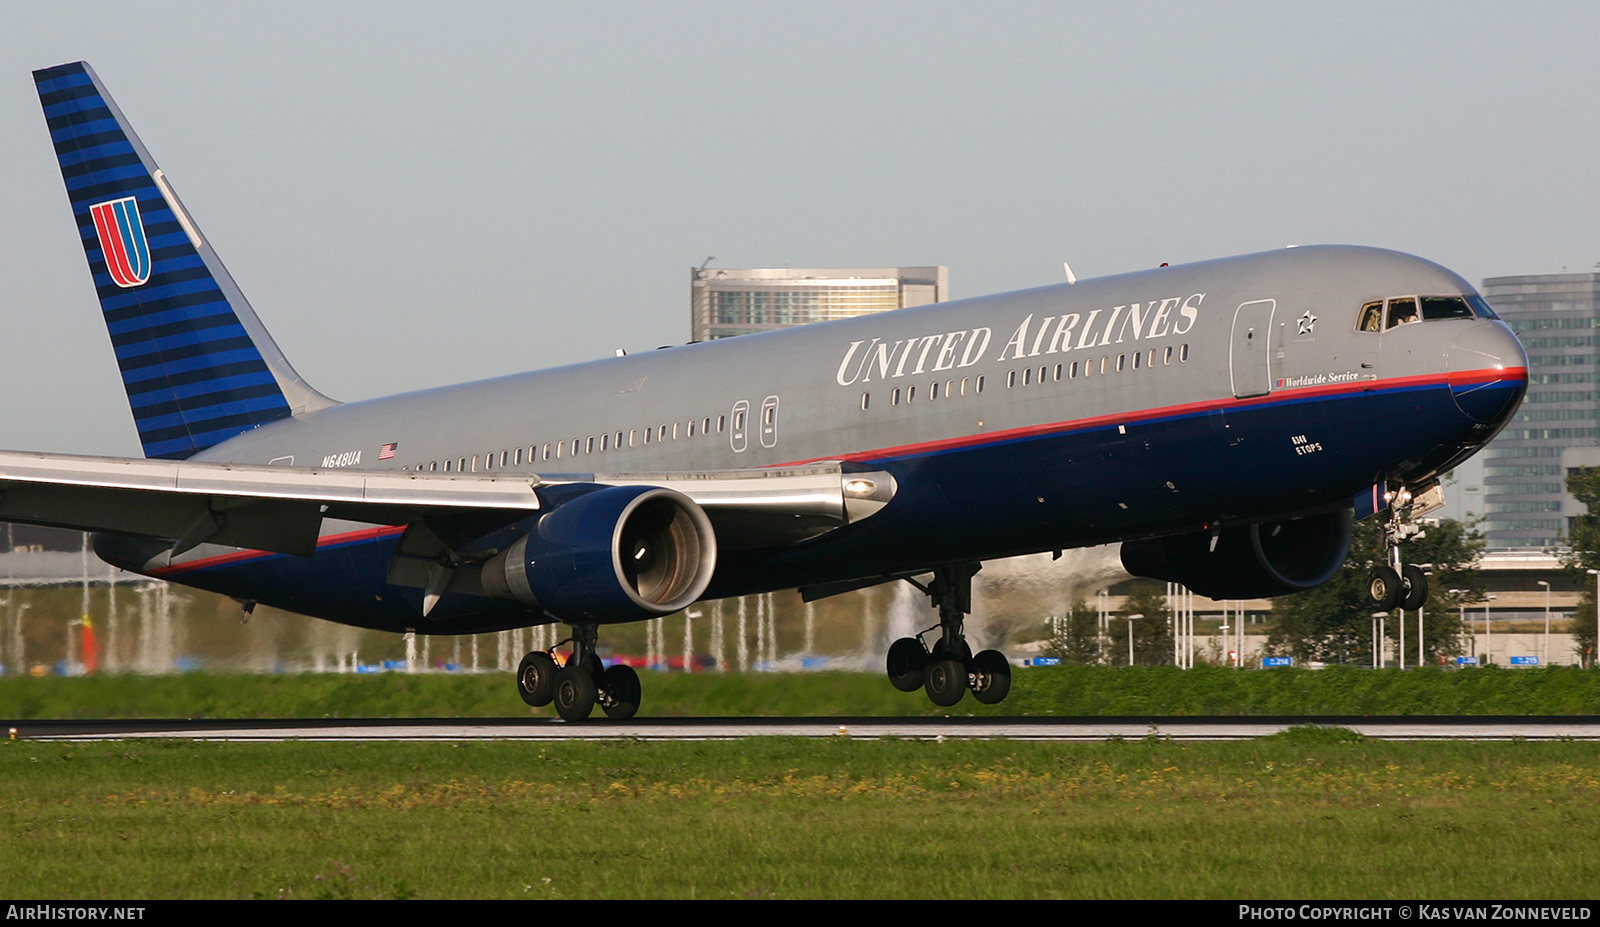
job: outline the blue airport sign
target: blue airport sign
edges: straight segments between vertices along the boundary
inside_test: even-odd
[[[1038,666],[1055,666],[1060,664],[1060,659],[1052,657],[1036,657],[1026,661],[1027,665]]]
[[[1514,666],[1535,666],[1540,665],[1540,658],[1537,656],[1512,656],[1509,663]]]
[[[1479,662],[1478,658],[1474,656],[1458,656],[1455,661],[1458,666],[1476,666]]]
[[[1293,657],[1265,657],[1262,662],[1263,668],[1280,667],[1288,667],[1293,665]]]

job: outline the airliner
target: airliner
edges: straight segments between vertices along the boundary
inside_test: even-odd
[[[572,632],[558,647],[524,656],[516,680],[521,698],[576,722],[600,707],[612,720],[632,717],[642,698],[637,673],[599,659],[600,627],[672,614],[699,600],[797,588],[807,600],[902,580],[923,591],[937,620],[887,650],[890,683],[950,706],[966,695],[997,703],[1010,691],[1011,661],[996,649],[974,653],[963,630],[974,576],[985,560],[1120,541],[1127,569],[1217,598],[1272,596],[1307,589],[1329,578],[1346,557],[1355,517],[1388,518],[1388,561],[1372,571],[1374,605],[1420,604],[1427,580],[1399,551],[1443,473],[1483,447],[1515,413],[1528,382],[1523,347],[1466,280],[1436,264],[1390,250],[1306,245],[670,348],[389,397],[336,403],[292,368],[94,72],[82,61],[34,72],[35,81],[145,455],[142,460],[0,452],[0,520],[93,530],[98,556],[126,570],[354,626],[450,636],[561,622]]]

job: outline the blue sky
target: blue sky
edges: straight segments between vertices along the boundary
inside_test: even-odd
[[[0,447],[136,456],[135,437],[28,72],[76,58],[92,63],[299,371],[329,396],[355,399],[643,349],[688,338],[688,269],[713,254],[722,267],[947,264],[956,297],[1059,282],[1063,259],[1082,277],[1312,242],[1366,243],[1421,254],[1469,277],[1591,270],[1600,258],[1600,66],[1592,48],[1600,7],[1591,3],[453,3],[8,3],[0,44],[0,169],[14,188],[0,222],[0,276],[5,286],[0,386],[14,398],[0,415]]]

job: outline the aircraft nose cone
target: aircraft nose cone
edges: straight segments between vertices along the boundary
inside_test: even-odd
[[[1519,406],[1527,384],[1527,358],[1521,345],[1504,324],[1485,322],[1466,330],[1451,344],[1447,354],[1447,379],[1454,401],[1463,414],[1477,422],[1497,425],[1510,417]]]

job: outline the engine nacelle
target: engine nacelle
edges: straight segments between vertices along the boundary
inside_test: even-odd
[[[1197,593],[1216,600],[1268,597],[1303,591],[1330,579],[1346,560],[1352,533],[1352,511],[1348,510],[1234,526],[1222,529],[1213,549],[1211,533],[1204,532],[1125,542],[1120,553],[1125,570],[1135,575],[1180,583]]]
[[[491,596],[519,601],[570,621],[619,622],[657,617],[683,609],[697,600],[710,583],[716,560],[716,538],[709,518],[695,502],[678,492],[657,487],[621,486],[600,488],[560,503],[537,520],[535,529],[483,564],[481,577],[484,590]]]

